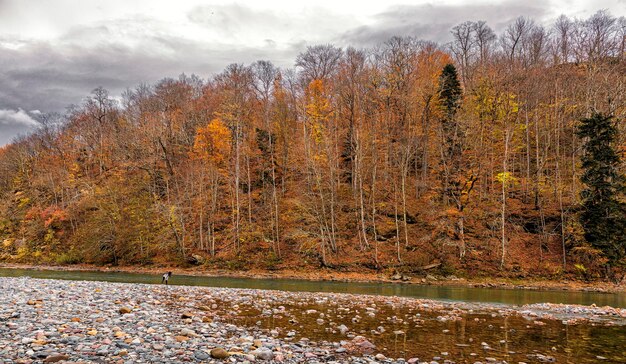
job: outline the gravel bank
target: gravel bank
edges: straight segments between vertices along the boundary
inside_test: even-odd
[[[242,290],[234,289],[76,281],[48,280],[25,278],[0,278],[0,363],[50,363],[54,362],[117,363],[258,362],[281,362],[286,363],[345,362],[364,363],[376,360],[374,356],[350,356],[346,348],[337,343],[304,341],[286,342],[260,330],[250,329],[231,324],[209,313],[210,307],[198,307],[198,303],[211,298],[237,297]],[[264,291],[270,298],[275,292]]]
[[[582,320],[623,324],[626,317],[626,310],[577,306],[552,306],[522,307],[444,302],[394,297],[360,296],[345,294],[270,291],[218,288],[52,280],[25,278],[0,278],[0,363],[44,363],[61,362],[106,363],[166,363],[211,362],[248,363],[252,362],[313,363],[319,362],[354,363],[384,362],[389,363],[416,363],[418,358],[396,359],[385,358],[364,336],[349,335],[341,342],[313,341],[305,338],[306,332],[283,332],[281,328],[271,329],[237,325],[233,318],[241,312],[240,306],[254,304],[262,315],[281,314],[281,308],[276,303],[303,300],[316,300],[320,302],[342,301],[363,307],[390,304],[415,305],[424,310],[458,313],[465,310],[490,312],[495,315],[515,315],[564,320]],[[442,364],[454,361],[441,359]]]

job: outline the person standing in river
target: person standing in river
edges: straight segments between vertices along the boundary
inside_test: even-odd
[[[168,272],[164,274],[163,274],[162,278],[162,282],[160,283],[166,283],[164,284],[168,285],[168,281],[171,276],[172,276],[172,272],[170,272],[172,271]]]

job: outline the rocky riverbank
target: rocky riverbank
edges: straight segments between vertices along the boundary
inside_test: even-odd
[[[25,278],[0,278],[0,363],[37,363],[70,362],[97,363],[268,362],[299,363],[303,362],[402,363],[427,363],[504,362],[503,356],[516,354],[513,350],[503,353],[501,347],[508,346],[507,339],[485,342],[467,335],[467,342],[457,342],[452,345],[460,351],[448,353],[443,346],[421,357],[388,358],[392,345],[405,345],[414,328],[425,330],[432,324],[453,329],[458,322],[476,323],[487,330],[489,317],[512,318],[532,328],[564,322],[568,324],[619,325],[626,323],[626,310],[577,306],[542,305],[525,307],[432,301],[397,297],[361,296],[347,294],[268,291],[260,290],[53,280]],[[560,353],[560,348],[554,346],[545,352],[517,353],[534,361],[553,361]],[[438,326],[434,329],[447,334],[450,330]],[[377,339],[384,335],[396,340]]]
[[[257,360],[271,360],[289,363],[301,362],[317,356],[332,359],[337,356],[338,345],[330,343],[286,343],[260,330],[251,330],[219,320],[216,316],[206,314],[207,308],[198,309],[195,298],[219,297],[238,294],[232,290],[97,282],[45,280],[25,278],[0,278],[0,321],[0,363],[92,362],[97,363],[145,363],[210,362],[224,360],[231,362],[251,362]],[[347,358],[358,363],[361,358]]]

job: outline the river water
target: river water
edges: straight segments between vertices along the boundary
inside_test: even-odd
[[[258,289],[289,291],[346,293],[407,297],[457,301],[496,303],[519,305],[538,303],[555,303],[606,306],[626,308],[626,293],[606,293],[600,292],[485,288],[462,286],[444,286],[373,282],[369,283],[360,282],[316,281],[293,279],[267,279],[174,275],[170,280],[170,284],[179,285]],[[160,275],[118,272],[76,271],[40,270],[0,268],[0,276],[12,277],[29,276],[35,278],[119,282],[132,283],[159,284],[161,279]]]

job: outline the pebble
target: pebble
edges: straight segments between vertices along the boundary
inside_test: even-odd
[[[52,355],[45,358],[43,362],[46,363],[54,363],[66,360],[70,359],[69,358],[69,356],[61,354],[57,355]]]
[[[196,358],[198,360],[205,360],[209,359],[210,356],[212,356],[213,352],[212,350],[211,355],[209,355],[209,354],[204,351],[200,350],[198,350],[194,352],[194,358]],[[222,357],[218,358],[221,359],[221,358]]]
[[[210,356],[216,359],[224,359],[228,357],[229,357],[230,354],[224,349],[222,348],[215,348],[210,351]]]
[[[252,355],[256,358],[262,360],[271,360],[274,358],[274,354],[270,349],[264,348],[260,348],[251,352]]]

